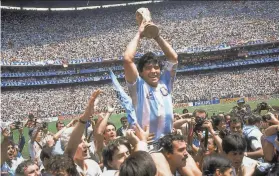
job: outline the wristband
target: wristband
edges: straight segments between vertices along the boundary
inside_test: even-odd
[[[84,121],[80,119],[79,118],[79,122],[83,124],[86,124],[87,122],[88,121]]]

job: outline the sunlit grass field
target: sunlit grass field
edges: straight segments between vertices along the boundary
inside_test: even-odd
[[[186,108],[190,111],[188,112],[192,112],[197,108],[206,110],[208,112],[209,116],[209,117],[214,113],[225,112],[225,113],[230,111],[232,108],[232,107],[236,105],[236,103],[231,103],[227,104],[223,104],[211,105],[200,106],[188,107]],[[28,142],[29,138],[28,133],[28,128],[24,128],[24,134],[26,141],[22,154],[23,154],[24,158],[28,158],[29,157],[28,150]],[[116,126],[118,129],[121,125],[120,120],[121,117],[125,115],[126,114],[113,114],[110,119],[110,122],[113,122]],[[54,133],[56,132],[55,122],[50,122],[48,125],[48,130]],[[273,106],[275,105],[279,106],[279,99],[272,99],[265,102]],[[252,109],[256,108],[256,105],[262,101],[252,101],[247,103],[252,107]],[[13,133],[14,137],[14,140],[17,144],[18,140],[18,132],[16,129]],[[174,112],[181,113],[182,113],[183,108],[179,108],[174,110],[176,111]],[[67,123],[71,120],[65,120],[65,123]]]

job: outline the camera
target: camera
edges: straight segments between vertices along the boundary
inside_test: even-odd
[[[269,170],[273,167],[272,166],[270,163],[260,163],[255,169],[254,175],[260,176],[264,176],[268,175]]]
[[[267,103],[266,102],[262,102],[258,104],[259,110],[269,110],[269,107]]]
[[[203,127],[202,126],[206,119],[201,117],[195,117],[195,120],[196,124],[194,130],[195,131],[199,130],[200,131],[204,130],[203,129]]]

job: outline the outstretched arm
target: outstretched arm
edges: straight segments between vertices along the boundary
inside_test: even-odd
[[[136,54],[136,50],[139,44],[140,40],[141,36],[142,38],[142,33],[144,30],[144,25],[143,22],[140,26],[138,31],[135,36],[130,42],[128,45],[124,54],[124,68],[125,78],[128,83],[133,84],[136,80],[139,74],[136,66],[134,63],[134,58]]]
[[[177,63],[178,61],[178,56],[177,54],[170,44],[160,36],[158,36],[154,38],[155,40],[158,44],[170,62]]]
[[[67,154],[72,157],[73,157],[75,153],[77,148],[81,141],[81,138],[83,134],[87,120],[89,120],[94,108],[94,103],[97,97],[101,92],[101,90],[96,90],[98,91],[94,91],[91,96],[87,106],[84,113],[81,116],[78,123],[75,126],[73,131],[71,135],[67,146],[65,152],[65,154]]]

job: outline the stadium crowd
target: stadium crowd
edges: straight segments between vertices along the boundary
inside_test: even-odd
[[[119,56],[123,56],[125,45],[132,37],[133,32],[136,28],[135,12],[140,6],[131,6],[127,7],[122,7],[91,10],[87,11],[55,12],[13,11],[1,11],[2,17],[2,32],[1,45],[2,43],[1,57],[3,61],[26,61],[69,60],[83,58],[92,58],[101,57],[107,60],[119,58]],[[173,48],[178,52],[183,50],[187,47],[203,47],[220,45],[222,43],[229,45],[241,44],[251,40],[264,40],[264,42],[277,40],[279,36],[278,31],[279,30],[277,14],[278,14],[279,4],[275,1],[262,2],[258,1],[250,1],[240,2],[228,1],[220,4],[218,1],[208,2],[181,2],[164,2],[144,5],[150,9],[154,23],[159,25],[162,36],[172,43]],[[159,51],[159,47],[149,40],[142,40],[142,46],[138,52],[145,53],[148,51]]]
[[[197,108],[191,112],[185,108],[181,113],[174,113],[173,103],[186,101],[209,100],[215,97],[239,97],[274,94],[278,92],[278,69],[276,65],[232,68],[224,70],[214,70],[183,73],[174,74],[177,70],[178,56],[175,50],[188,46],[210,46],[224,42],[236,42],[257,39],[268,41],[278,37],[278,19],[276,15],[279,3],[246,1],[242,2],[181,2],[168,2],[149,7],[156,23],[166,27],[161,29],[165,32],[153,38],[166,56],[166,62],[163,66],[154,53],[146,51],[156,50],[156,45],[147,40],[142,39],[144,26],[140,26],[127,46],[123,58],[123,65],[126,82],[119,81],[124,90],[122,91],[115,81],[113,86],[108,81],[59,87],[27,88],[1,91],[1,175],[8,176],[159,176],[242,176],[263,175],[274,176],[279,174],[279,106],[272,106],[264,102],[259,103],[253,110],[244,98],[239,98],[230,111],[213,114],[210,118],[207,111]],[[122,54],[124,47],[132,37],[133,30],[131,26],[137,6],[97,10],[91,14],[84,12],[44,13],[40,16],[32,16],[35,12],[30,12],[26,15],[22,15],[23,12],[4,12],[4,22],[3,26],[5,39],[0,41],[5,45],[2,54],[4,60],[18,59],[32,61],[50,59],[73,59],[83,57],[93,57],[97,53],[102,57],[111,59]],[[50,131],[48,124],[44,118],[68,115],[77,115],[68,123],[56,120],[56,131]],[[120,118],[121,126],[117,127],[109,120],[113,113],[122,108],[126,109],[126,114]],[[135,66],[134,59],[140,40],[143,41],[140,51],[145,53]],[[14,24],[24,21],[20,34]],[[25,147],[29,150],[27,156],[21,155]],[[10,78],[16,82],[23,78]],[[110,14],[102,19],[103,13]],[[14,137],[15,131],[17,131],[18,139]],[[170,40],[174,48],[165,39]],[[28,135],[24,135],[24,131],[28,131]],[[58,79],[46,77],[43,79]],[[37,78],[27,78],[33,81]],[[72,79],[68,75],[65,79]],[[93,75],[82,75],[92,77]]]
[[[202,100],[209,100],[215,97],[223,98],[226,97],[232,97],[247,96],[251,97],[259,95],[269,95],[278,93],[278,88],[277,86],[279,82],[278,74],[272,65],[268,67],[250,68],[242,68],[223,71],[215,71],[187,73],[177,74],[177,78],[174,86],[173,97],[174,103],[183,103]],[[57,116],[61,114],[77,114],[81,113],[86,101],[92,90],[100,88],[106,92],[100,96],[109,97],[109,99],[101,98],[101,104],[112,104],[115,106],[119,103],[112,85],[109,81],[103,84],[94,82],[89,85],[66,86],[55,88],[36,88],[20,90],[2,91],[1,96],[1,112],[2,120],[5,121],[9,119],[24,119],[30,111],[40,110],[40,117],[50,117]],[[121,81],[120,83],[126,92],[128,93],[125,82]],[[121,109],[121,104],[116,107],[117,110]],[[15,106],[18,107],[17,109],[11,108]]]

